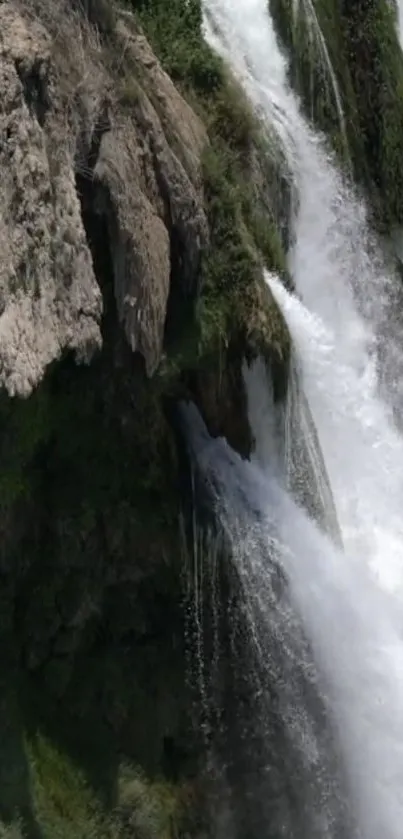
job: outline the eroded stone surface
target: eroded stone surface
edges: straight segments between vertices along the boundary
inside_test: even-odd
[[[82,217],[82,183],[86,183],[86,209],[106,215],[117,310],[131,348],[143,354],[147,372],[152,375],[161,358],[168,299],[172,281],[183,284],[188,295],[197,294],[201,255],[208,233],[202,198],[200,156],[207,139],[204,127],[161,68],[143,35],[137,31],[130,17],[117,23],[116,38],[138,71],[138,95],[129,104],[121,94],[118,80],[93,29],[62,0],[37,0],[33,3],[6,1],[0,5],[0,172],[0,384],[11,394],[28,395],[42,377],[48,364],[59,357],[64,350],[74,350],[79,360],[88,360],[101,342],[100,323],[103,302]],[[180,264],[180,277],[176,275],[172,259],[173,240]]]
[[[27,23],[11,4],[0,4],[0,254],[0,383],[12,394],[27,395],[40,380],[47,365],[65,349],[74,350],[79,358],[88,359],[100,342],[101,295],[94,275],[91,256],[86,240],[75,183],[73,157],[66,142],[64,149],[55,139],[54,134],[57,104],[51,58],[51,42],[47,33],[39,24]]]

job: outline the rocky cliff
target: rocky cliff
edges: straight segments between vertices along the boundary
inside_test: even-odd
[[[251,448],[241,370],[243,359],[262,353],[272,370],[278,396],[285,391],[289,348],[287,331],[262,279],[262,265],[285,275],[290,187],[274,141],[257,121],[226,68],[202,40],[200,4],[132,3],[125,6],[68,0],[4,0],[0,4],[0,197],[0,385],[0,433],[1,723],[0,811],[6,836],[21,835],[43,839],[117,836],[166,837],[201,833],[200,745],[191,721],[191,703],[186,681],[181,582],[183,551],[181,469],[170,421],[170,406],[178,397],[196,400],[212,433],[224,434],[243,455]],[[163,61],[161,66],[144,32]]]

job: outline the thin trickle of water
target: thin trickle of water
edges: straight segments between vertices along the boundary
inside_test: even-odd
[[[285,418],[285,460],[287,488],[295,499],[340,547],[342,539],[332,492],[315,425],[302,385],[302,380],[294,355],[290,366]]]
[[[335,72],[331,61],[329,51],[318,18],[314,4],[311,0],[294,0],[293,7],[294,26],[296,26],[299,15],[303,15],[308,27],[309,38],[315,45],[318,52],[326,75],[329,80],[329,84],[327,94],[333,94],[333,100],[337,113],[340,130],[346,156],[346,160],[350,163],[349,145],[343,105]]]
[[[278,475],[282,474],[285,454],[283,436],[280,429],[284,423],[284,410],[282,404],[276,405],[275,403],[271,376],[262,358],[257,358],[252,365],[243,364],[243,376],[246,387],[250,425],[254,432],[254,448],[251,459],[264,469],[270,467]]]
[[[285,486],[300,506],[340,545],[341,539],[334,502],[316,430],[306,397],[301,386],[301,379],[294,356],[291,361],[286,402],[275,403],[270,372],[260,357],[249,367],[243,364],[243,374],[247,395],[249,421],[254,433],[254,449],[251,459],[264,469],[269,469],[272,475],[285,476]]]

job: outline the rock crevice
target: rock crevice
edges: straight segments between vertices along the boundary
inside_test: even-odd
[[[143,35],[122,21],[114,33],[140,78],[134,93],[127,78],[119,78],[116,69],[108,69],[105,50],[86,21],[70,12],[67,45],[57,27],[57,15],[43,14],[44,26],[30,19],[28,3],[0,5],[0,84],[2,93],[0,111],[0,166],[2,170],[0,222],[0,243],[3,257],[0,272],[0,384],[12,395],[28,395],[40,381],[48,365],[66,351],[73,350],[78,360],[88,361],[101,343],[102,299],[82,218],[76,175],[93,183],[94,211],[106,216],[111,249],[118,316],[131,349],[142,353],[149,376],[157,369],[162,354],[170,283],[184,283],[186,295],[198,295],[201,254],[209,237],[203,205],[200,156],[207,139],[204,128],[157,62]],[[171,265],[172,239],[179,245],[181,276],[176,277]],[[66,4],[56,3],[61,17],[69,14]],[[76,53],[65,55],[74,40]]]

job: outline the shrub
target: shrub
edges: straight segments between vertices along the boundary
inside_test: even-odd
[[[223,63],[210,49],[203,38],[202,27],[202,13],[200,0],[130,0],[130,4],[137,13],[140,21],[155,51],[163,65],[174,81],[181,83],[188,88],[192,88],[199,94],[210,93],[221,86],[223,75]]]

